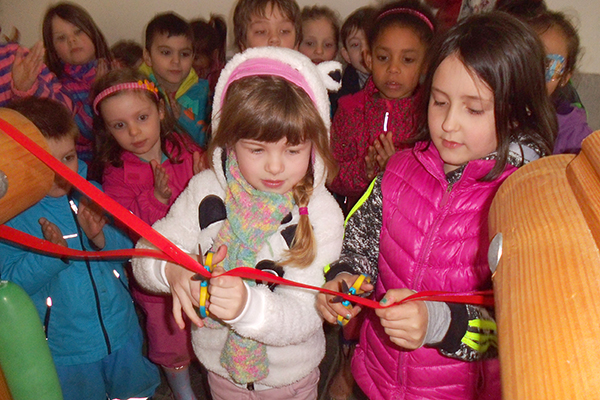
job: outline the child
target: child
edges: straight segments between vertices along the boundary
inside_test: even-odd
[[[217,85],[213,112],[214,136],[211,143],[212,169],[196,175],[165,217],[153,226],[188,253],[215,251],[213,276],[208,289],[210,318],[201,320],[191,305],[198,306],[200,282],[189,280],[195,274],[177,265],[139,257],[133,260],[134,273],[143,285],[154,291],[173,293],[175,318],[182,324],[181,308],[196,325],[192,333],[196,355],[209,371],[208,377],[213,399],[278,398],[316,399],[319,376],[319,364],[326,350],[322,322],[315,309],[315,293],[290,287],[259,284],[234,277],[218,277],[226,270],[242,266],[272,271],[285,278],[304,283],[319,285],[323,283],[323,266],[336,259],[341,246],[343,217],[335,201],[324,187],[325,179],[335,169],[328,147],[329,110],[326,85],[333,89],[336,85],[324,69],[320,71],[310,60],[294,50],[270,48],[254,48],[237,55],[226,65]],[[149,243],[142,239],[137,247],[149,247]]]
[[[52,98],[64,104],[71,110],[72,104],[68,96],[63,93],[62,86],[54,74],[49,71],[47,67],[43,64],[43,56],[44,52],[42,43],[38,42],[32,47],[30,51],[14,43],[4,44],[0,44],[0,107],[3,107],[13,99],[31,96]]]
[[[112,57],[104,37],[90,15],[82,8],[76,4],[61,2],[49,8],[46,12],[43,22],[43,40],[46,51],[46,63],[49,69],[60,79],[65,91],[72,100],[75,113],[75,121],[81,133],[78,139],[77,150],[80,159],[89,163],[92,157],[93,137],[92,126],[93,116],[89,94],[92,85],[97,76],[106,73],[112,61]]]
[[[48,343],[57,370],[65,400],[97,400],[151,396],[161,381],[155,366],[142,356],[142,334],[127,286],[127,281],[121,261],[72,260],[39,254],[10,244],[0,244],[0,277],[17,283],[30,295],[43,322]],[[9,221],[6,225],[61,246],[79,250],[112,250],[130,247],[131,243],[125,234],[110,225],[97,206],[73,192],[70,184],[57,175],[53,187],[41,201]],[[31,97],[13,102],[11,107],[32,121],[47,140],[50,153],[70,169],[86,177],[86,163],[78,162],[75,146],[78,130],[68,110],[62,105],[52,100]]]
[[[143,47],[135,41],[131,40],[120,40],[113,45],[110,49],[112,55],[119,68],[127,68],[138,69],[141,65],[143,61]]]
[[[472,16],[450,30],[431,52],[432,57],[423,87],[427,111],[422,117],[415,147],[392,155],[384,173],[379,175],[348,219],[341,259],[330,267],[325,287],[338,289],[342,278],[351,285],[360,273],[368,274],[374,283],[374,299],[392,307],[367,312],[352,364],[354,377],[369,398],[375,400],[396,398],[499,399],[499,379],[496,360],[465,363],[495,354],[495,325],[485,310],[472,306],[416,301],[398,305],[393,304],[413,293],[428,290],[467,292],[492,288],[491,273],[487,262],[488,230],[487,216],[492,199],[502,182],[522,164],[550,153],[557,124],[543,81],[544,51],[534,32],[515,18],[501,12]],[[328,322],[335,322],[338,314],[349,320],[359,312],[358,306],[350,311],[328,301],[331,296],[319,294],[317,307]],[[364,284],[363,290],[371,290],[373,286]]]
[[[580,153],[582,141],[593,132],[587,123],[586,112],[580,104],[573,104],[565,94],[571,77],[575,70],[580,50],[578,33],[574,26],[563,13],[548,10],[526,20],[539,35],[547,54],[546,79],[548,92],[556,109],[559,128],[553,152],[554,154],[569,153]]]
[[[375,174],[384,168],[388,157],[397,150],[408,146],[402,142],[415,133],[416,104],[419,98],[417,87],[424,69],[424,59],[435,32],[433,14],[417,0],[404,0],[386,6],[379,10],[368,35],[369,50],[365,59],[367,66],[372,71],[372,78],[360,92],[340,100],[338,110],[333,120],[332,133],[332,151],[341,170],[330,186],[331,190],[340,195],[348,197],[348,210],[362,194]]]
[[[126,69],[112,71],[98,81],[95,86],[93,108],[96,113],[95,128],[97,142],[95,163],[103,167],[103,190],[111,197],[147,223],[152,224],[166,215],[169,208],[188,183],[189,179],[201,169],[193,162],[200,159],[199,148],[188,138],[175,130],[175,120],[165,109],[165,104],[153,83],[149,82],[141,73]],[[193,357],[189,328],[185,330],[178,330],[171,314],[172,302],[170,298],[145,293],[136,285],[132,285],[132,295],[146,315],[146,328],[148,339],[148,357],[162,368],[176,399],[195,399],[190,383],[189,365]],[[197,150],[193,157],[191,149]]]
[[[208,81],[204,79],[199,79],[192,67],[194,54],[193,39],[193,33],[189,23],[176,14],[170,12],[156,15],[148,24],[145,34],[144,64],[140,69],[156,84],[168,100],[168,104],[179,123],[198,145],[203,147],[207,144],[206,129],[207,107],[209,91]]]
[[[242,51],[248,48],[269,46],[296,49],[300,39],[302,26],[300,18],[300,9],[295,0],[238,0],[233,14],[234,30],[234,37],[237,47]]]
[[[342,88],[336,93],[332,99],[332,114],[335,115],[339,98],[349,94],[355,93],[362,89],[366,83],[370,73],[366,66],[364,59],[364,55],[368,50],[366,31],[376,11],[374,7],[366,6],[358,9],[348,16],[343,24],[340,32],[340,36],[342,47],[340,53],[347,64],[342,75]]]
[[[301,14],[302,28],[302,38],[298,50],[305,55],[310,58],[313,63],[318,64],[324,61],[330,61],[335,59],[338,51],[339,35],[339,19],[336,13],[328,7],[322,6],[303,7]]]
[[[211,15],[210,20],[207,22],[201,19],[194,20],[190,22],[194,35],[194,59],[192,65],[200,79],[206,79],[209,83],[210,92],[213,93],[220,73],[226,62],[226,42],[227,28],[225,20],[221,16]]]

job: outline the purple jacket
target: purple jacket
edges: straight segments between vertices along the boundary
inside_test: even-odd
[[[499,178],[491,182],[476,181],[492,170],[495,160],[474,160],[467,165],[460,179],[450,189],[443,170],[443,163],[435,146],[418,143],[415,149],[397,153],[389,160],[382,182],[383,207],[379,262],[379,277],[375,289],[375,298],[379,301],[390,288],[408,288],[416,291],[435,290],[460,292],[491,288],[491,275],[487,261],[488,235],[488,212],[493,198],[500,185],[516,168],[509,165]],[[362,328],[360,343],[356,350],[352,365],[353,373],[358,383],[370,399],[454,399],[467,400],[500,398],[500,386],[497,360],[466,362],[442,356],[436,349],[424,347],[413,351],[405,351],[390,342],[375,314],[370,311]]]
[[[592,133],[592,129],[588,126],[587,121],[586,113],[585,109],[568,104],[562,103],[557,108],[557,118],[559,130],[555,141],[553,154],[559,154],[568,153],[577,154],[581,149],[582,142],[586,137]]]

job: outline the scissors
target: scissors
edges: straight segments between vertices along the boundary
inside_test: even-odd
[[[209,316],[209,312],[206,307],[206,303],[209,297],[208,288],[208,279],[203,279],[200,284],[199,309],[200,316],[203,318],[207,318]],[[204,263],[204,267],[208,272],[212,272],[212,268],[213,268],[212,264],[213,252],[208,252],[205,259]]]
[[[362,273],[355,281],[351,287],[348,287],[347,283],[343,279],[341,282],[341,292],[345,294],[358,295],[360,296],[366,294],[360,290],[361,284],[365,281],[370,284],[370,277]],[[346,300],[340,296],[336,296],[330,301],[333,303],[342,303],[342,305],[348,309],[352,308],[351,302],[348,300]],[[337,319],[339,325],[343,326],[347,324],[349,320],[343,316],[339,315],[338,314]]]

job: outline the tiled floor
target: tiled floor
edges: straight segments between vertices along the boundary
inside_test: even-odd
[[[321,380],[319,386],[319,400],[329,400],[325,389],[336,371],[338,360],[338,336],[339,332],[337,327],[327,326],[325,327],[327,342],[326,356],[321,364]],[[192,385],[195,393],[199,400],[211,400],[210,392],[207,386],[205,371],[197,362],[191,365],[191,370]],[[170,390],[164,379],[151,400],[172,400],[173,398]],[[355,393],[349,400],[367,400],[366,396],[359,391],[355,384]]]

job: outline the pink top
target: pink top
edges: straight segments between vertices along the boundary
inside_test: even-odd
[[[140,159],[135,155],[129,152],[123,152],[122,156],[123,166],[119,168],[109,165],[105,168],[103,178],[103,189],[105,193],[150,225],[166,215],[171,205],[187,185],[193,174],[193,154],[184,150],[180,158],[182,162],[178,164],[173,164],[168,159],[161,164],[166,170],[169,177],[169,184],[173,193],[168,204],[161,203],[154,195],[154,177],[150,164]],[[203,151],[195,146],[192,151]]]

